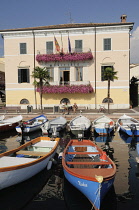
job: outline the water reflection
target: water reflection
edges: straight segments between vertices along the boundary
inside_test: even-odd
[[[48,172],[46,169],[30,179],[30,180],[0,191],[0,195],[1,209],[7,210],[9,209],[13,210],[22,209],[26,210],[37,209],[56,209],[67,210],[65,209],[73,210],[84,209],[86,210],[91,209],[90,204],[86,198],[66,180],[64,178],[61,160],[57,158],[57,165],[54,165],[52,169]],[[117,172],[116,177],[113,188],[111,190],[107,195],[104,200],[102,205],[101,210],[127,210],[131,209],[138,210],[138,202],[139,198],[138,194],[139,182],[139,170],[135,159],[137,155],[139,155],[139,142],[138,138],[120,138],[124,136],[116,132],[115,135],[102,137],[96,136],[92,136],[89,134],[91,139],[107,153],[113,160],[116,164],[117,168]],[[9,133],[9,137],[6,133],[6,137],[2,137],[2,139],[0,142],[0,152],[5,151],[13,146],[13,147],[21,144],[22,138],[26,141],[30,140],[34,138],[42,135],[41,132],[36,132],[23,137],[16,134]],[[72,136],[64,130],[60,135],[60,145],[59,152],[63,151]]]

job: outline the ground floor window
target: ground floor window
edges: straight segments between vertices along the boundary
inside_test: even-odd
[[[60,104],[65,103],[66,104],[70,104],[70,100],[67,98],[63,98],[60,102]]]
[[[22,99],[20,102],[20,104],[29,104],[29,101],[26,99]]]
[[[29,69],[18,69],[18,83],[29,83],[30,81],[29,73]]]
[[[104,98],[102,102],[103,103],[108,103],[109,100],[109,103],[113,103],[113,100],[110,98]]]

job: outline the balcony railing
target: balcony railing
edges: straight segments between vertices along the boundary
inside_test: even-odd
[[[71,53],[80,53],[85,52],[83,53],[91,52],[91,49],[89,48],[71,48]],[[42,50],[37,50],[37,55],[40,54],[57,54],[59,53],[55,50],[51,50],[41,49]],[[61,51],[65,54],[69,53],[69,50],[67,48],[63,48]]]
[[[88,85],[91,83],[88,81],[52,81],[54,82],[49,82],[50,85]]]

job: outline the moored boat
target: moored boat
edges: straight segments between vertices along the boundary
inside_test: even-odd
[[[35,131],[41,129],[41,128],[48,120],[46,116],[44,115],[40,115],[38,116],[33,118],[27,121],[21,123],[20,125],[16,126],[16,131],[19,133],[23,133],[21,132],[27,133]]]
[[[35,175],[45,168],[46,166],[50,168],[50,164],[52,164],[51,160],[54,156],[58,147],[59,142],[59,138],[52,139],[48,137],[39,137],[37,138],[32,140],[15,149],[5,152],[0,154],[0,190],[5,188],[16,184],[26,180]]]
[[[93,121],[92,127],[97,134],[100,135],[107,135],[111,133],[113,131],[114,131],[115,126],[115,122],[111,119],[105,115],[103,115],[99,117]]]
[[[114,180],[116,172],[116,167],[113,161],[95,144],[92,141],[88,140],[84,140],[80,141],[76,140],[70,140],[63,153],[62,162],[65,177],[69,182],[86,196],[92,204],[95,209],[96,210],[100,210],[101,203],[104,197],[111,187],[112,187]]]
[[[61,116],[59,117],[57,117],[49,121],[47,122],[49,123],[45,123],[43,127],[42,125],[42,130],[43,134],[47,134],[47,132],[51,134],[55,131],[55,132],[59,132],[63,130],[63,128],[64,130],[67,124],[67,122],[66,118],[65,118]]]
[[[127,134],[129,136],[139,136],[139,121],[132,117],[128,116],[124,114],[124,115],[120,117],[117,121],[117,126],[119,131],[120,130]]]
[[[19,123],[22,119],[22,117],[23,116],[19,115],[15,117],[13,117],[6,119],[0,121],[0,132],[11,131],[9,130],[15,129],[15,128]]]
[[[91,121],[86,117],[82,115],[80,115],[76,117],[71,120],[69,124],[69,128],[72,134],[76,136],[78,136],[80,134],[86,135],[86,134],[89,130],[91,126]]]

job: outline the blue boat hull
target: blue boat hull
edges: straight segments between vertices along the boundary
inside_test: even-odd
[[[120,130],[125,133],[129,136],[134,136],[132,135],[137,136],[139,136],[139,130],[136,130],[132,132],[131,129],[125,129],[122,127],[120,127]]]
[[[105,181],[101,183],[96,182],[79,178],[74,176],[69,173],[64,169],[64,174],[67,180],[75,187],[85,195],[95,208],[97,210],[101,209],[100,208],[101,203],[104,197],[109,190],[112,186],[114,181],[114,178],[111,179],[107,181]]]
[[[94,128],[97,134],[98,133],[100,135],[106,135],[111,133],[114,129],[113,127],[111,128],[105,129],[107,128],[95,128],[97,127]]]

